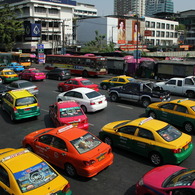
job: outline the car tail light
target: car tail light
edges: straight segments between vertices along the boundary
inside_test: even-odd
[[[61,75],[63,76],[64,74],[62,71]]]
[[[172,152],[175,153],[181,153],[182,151],[180,148],[178,149],[173,149]]]
[[[40,109],[40,104],[38,102],[37,109],[37,110]]]
[[[83,161],[86,166],[89,166],[95,163],[95,160],[92,160],[88,161]]]
[[[38,87],[35,87],[34,90],[38,90]]]
[[[14,113],[17,113],[18,112],[16,108],[17,107],[12,108],[14,109]]]
[[[62,191],[62,192],[66,192],[70,190],[70,184],[68,183],[64,188]]]
[[[90,105],[95,105],[95,102],[90,102]]]

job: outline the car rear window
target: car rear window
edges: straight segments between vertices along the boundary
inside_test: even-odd
[[[83,113],[80,107],[72,107],[70,108],[61,108],[60,111],[60,116],[61,118],[70,117],[83,115]]]
[[[34,96],[30,96],[28,97],[20,98],[16,100],[16,106],[20,106],[32,104],[37,103],[37,101]]]
[[[35,85],[29,82],[24,82],[19,84],[19,85],[21,85],[19,86],[23,88],[28,87],[34,86]]]
[[[101,144],[101,141],[99,140],[91,134],[90,133],[86,133],[85,135],[76,139],[71,141],[71,143],[76,149],[80,154],[82,154],[89,151],[93,149]]]
[[[94,83],[89,80],[84,80],[80,82],[84,85],[92,85]]]
[[[59,175],[50,167],[44,162],[41,162],[41,163],[34,165],[34,166],[16,173],[14,173],[14,176],[22,193],[26,193],[27,192],[35,189],[46,184],[47,183],[51,181]]]
[[[90,99],[101,96],[101,94],[95,91],[91,91],[93,92],[86,93],[86,96]]]
[[[191,108],[195,113],[195,106],[192,106]]]
[[[5,75],[11,75],[16,73],[12,71],[11,71],[7,72],[4,72]]]
[[[182,132],[181,132],[174,127],[170,125],[168,125],[162,129],[158,130],[157,132],[165,141],[170,142],[175,140],[179,138],[182,134]]]

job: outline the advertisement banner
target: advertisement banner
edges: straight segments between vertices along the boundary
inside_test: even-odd
[[[139,41],[140,33],[140,22],[138,21],[132,21],[132,28],[133,30],[132,35],[132,39],[134,43],[138,43],[136,42]]]
[[[41,35],[41,24],[31,23],[24,23],[25,35],[27,37],[40,37]]]
[[[119,17],[118,22],[118,44],[125,44],[126,42],[126,20],[124,19],[120,19]]]

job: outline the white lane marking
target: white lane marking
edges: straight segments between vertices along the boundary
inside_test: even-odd
[[[49,112],[49,110],[41,109],[41,110],[45,112]]]
[[[134,108],[126,106],[120,105],[118,105],[116,106],[129,109],[133,109]]]

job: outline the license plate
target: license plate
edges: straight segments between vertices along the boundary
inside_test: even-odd
[[[99,157],[98,160],[99,161],[103,160],[105,157],[105,155],[103,155]]]
[[[78,126],[78,123],[72,123],[73,126]]]
[[[23,110],[28,111],[31,110],[29,109],[31,108],[27,108]]]

